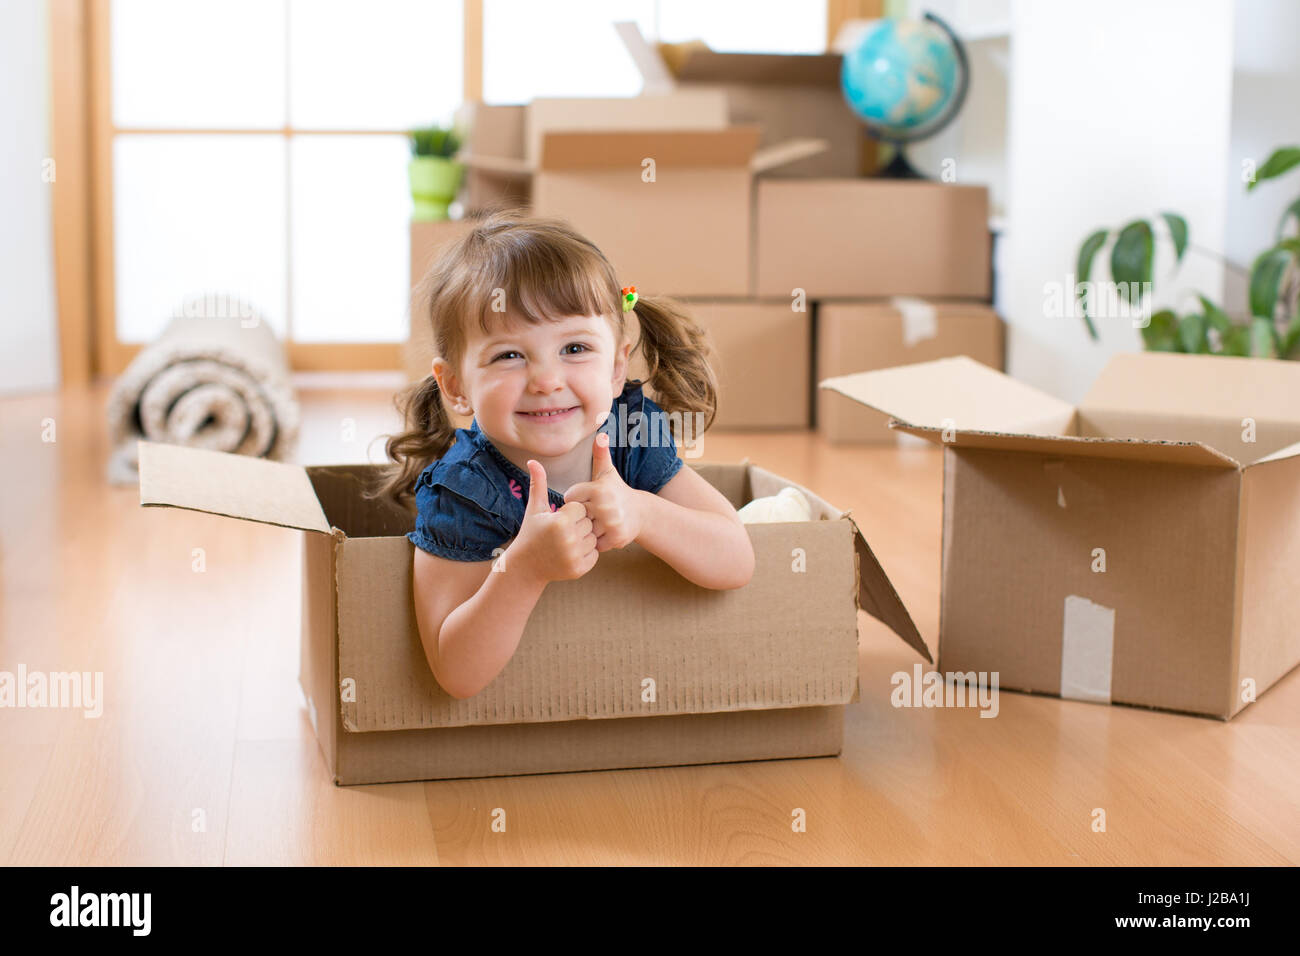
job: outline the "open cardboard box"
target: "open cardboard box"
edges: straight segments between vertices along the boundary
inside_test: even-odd
[[[767,175],[775,178],[848,177],[862,176],[868,156],[874,161],[875,150],[862,124],[841,93],[841,53],[808,54],[732,53],[713,51],[700,41],[672,44],[647,42],[634,20],[613,24],[642,76],[644,93],[638,100],[672,94],[717,94],[723,96],[727,120],[736,125],[756,124],[763,130],[760,147],[806,138],[824,140],[828,146],[823,152],[773,168]]]
[[[412,515],[360,498],[377,465],[300,466],[199,449],[140,441],[140,504],[195,510],[303,530],[301,663],[300,683],[323,754],[337,785],[836,755],[842,749],[843,709],[858,693],[857,610],[866,610],[930,660],[930,654],[887,577],[851,517],[802,487],[818,516],[809,522],[748,525],[757,560],[753,580],[741,590],[716,591],[695,586],[637,544],[605,554],[584,578],[548,585],[507,668],[482,693],[462,701],[443,692],[430,673],[414,618]],[[738,507],[793,483],[746,461],[736,464],[687,462]]]
[[[945,447],[939,671],[999,673],[1000,686],[1089,701],[1122,703],[1229,719],[1300,662],[1300,629],[1295,626],[1296,581],[1300,576],[1300,364],[1281,361],[1159,353],[1114,355],[1077,408],[962,356],[826,379],[819,384],[893,416],[890,426]]]
[[[644,132],[650,130],[722,130],[728,126],[725,94],[717,91],[672,91],[632,98],[561,98],[539,97],[524,105],[498,105],[469,100],[457,110],[456,125],[463,130],[465,146],[457,158],[466,166],[466,210],[472,214],[490,205],[530,205],[533,177],[540,164],[543,137],[550,132]]]
[[[826,145],[819,141],[793,141],[759,150],[761,131],[757,126],[735,126],[717,130],[670,130],[571,132],[548,132],[541,137],[540,158],[531,172],[531,210],[536,215],[563,218],[594,243],[615,266],[623,280],[647,292],[683,296],[748,296],[752,285],[751,252],[754,174],[818,152]]]
[[[609,258],[626,282],[647,291],[680,296],[748,296],[752,287],[753,177],[827,151],[826,139],[794,138],[761,147],[765,132],[759,125],[728,124],[726,98],[722,91],[698,89],[627,98],[538,98],[525,107],[496,107],[470,103],[461,109],[470,146],[461,157],[470,173],[468,211],[499,203],[526,205],[535,214],[568,220]]]

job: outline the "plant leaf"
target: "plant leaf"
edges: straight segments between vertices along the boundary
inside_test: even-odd
[[[1165,212],[1161,214],[1169,229],[1174,242],[1176,254],[1176,262],[1181,262],[1188,243],[1188,227],[1185,219],[1181,216],[1174,213]]]
[[[1233,356],[1244,357],[1248,356],[1250,351],[1250,328],[1243,324],[1234,326],[1222,337],[1222,349],[1220,354]]]
[[[1144,220],[1137,220],[1127,225],[1121,230],[1111,253],[1111,277],[1117,284],[1117,293],[1131,304],[1139,304],[1148,285],[1151,281],[1153,260],[1153,232],[1149,223]]]
[[[1285,235],[1288,222],[1292,217],[1300,221],[1300,196],[1284,210],[1277,227],[1277,238],[1279,241],[1283,239]]]
[[[1296,314],[1282,335],[1279,350],[1279,357],[1293,360],[1300,359],[1300,314]]]
[[[1221,309],[1202,294],[1197,294],[1205,311],[1205,317],[1207,321],[1207,326],[1217,329],[1222,335],[1229,332],[1233,325],[1232,321]]]
[[[1292,146],[1278,148],[1269,157],[1262,166],[1257,169],[1255,179],[1247,184],[1247,191],[1252,190],[1258,183],[1281,175],[1300,164],[1300,147]]]
[[[1251,357],[1275,358],[1277,354],[1276,341],[1272,321],[1264,318],[1254,317],[1250,329],[1250,353]]]
[[[1099,338],[1089,314],[1093,305],[1085,294],[1086,290],[1083,284],[1089,281],[1093,262],[1095,255],[1104,244],[1109,234],[1108,230],[1099,230],[1088,236],[1080,247],[1077,260],[1075,293],[1082,307],[1083,316],[1091,338],[1095,341]]]
[[[1176,316],[1171,310],[1165,309],[1152,315],[1149,324],[1140,330],[1146,348],[1150,351],[1164,351],[1169,352],[1180,351],[1180,345],[1178,335],[1178,320]]]
[[[1181,318],[1178,325],[1178,337],[1181,351],[1196,354],[1210,353],[1207,337],[1207,321],[1204,315],[1196,313],[1191,313]]]
[[[1272,322],[1282,279],[1287,266],[1292,259],[1293,253],[1281,244],[1260,254],[1252,265],[1249,289],[1249,302],[1252,315]]]

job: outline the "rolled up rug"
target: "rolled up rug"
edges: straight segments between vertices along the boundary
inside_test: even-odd
[[[138,484],[137,439],[143,439],[285,461],[296,455],[301,413],[290,382],[290,372],[283,348],[264,319],[253,315],[241,317],[176,317],[154,342],[143,349],[115,382],[106,407],[111,445],[106,475],[111,484]]]

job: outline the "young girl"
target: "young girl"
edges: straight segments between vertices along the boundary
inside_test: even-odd
[[[443,689],[459,699],[476,695],[502,671],[516,649],[530,615],[548,582],[578,579],[594,567],[601,552],[636,542],[702,588],[741,588],[751,580],[755,559],[748,533],[730,502],[679,458],[661,406],[643,395],[640,381],[624,381],[631,349],[625,313],[635,307],[650,381],[667,410],[714,419],[717,381],[706,357],[704,331],[668,302],[620,289],[614,269],[597,248],[563,222],[509,211],[492,213],[441,255],[423,282],[435,353],[431,374],[402,396],[407,431],[390,437],[385,449],[393,463],[377,493],[406,509],[415,498],[414,602],[421,639],[433,675]],[[471,428],[453,428],[442,400],[458,413],[474,416]]]

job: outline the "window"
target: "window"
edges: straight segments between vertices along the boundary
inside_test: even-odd
[[[450,122],[468,84],[489,102],[522,103],[539,96],[634,96],[641,80],[611,23],[634,19],[648,37],[675,41],[699,37],[717,49],[818,53],[825,48],[826,5],[798,0],[229,0],[110,0],[90,5],[96,86],[97,195],[103,225],[96,235],[104,369],[119,373],[142,343],[153,340],[189,298],[255,308],[285,343],[296,368],[394,368],[409,328],[409,198],[405,131],[414,126]],[[482,56],[466,39],[482,34]]]
[[[407,127],[449,121],[462,96],[464,35],[461,0],[185,0],[113,0],[110,13],[110,50],[115,324],[119,342],[138,343],[153,339],[190,296],[252,305],[283,340],[299,343],[397,343],[407,338],[409,193],[406,185]]]

